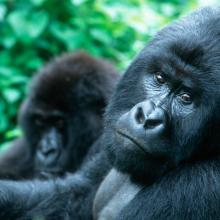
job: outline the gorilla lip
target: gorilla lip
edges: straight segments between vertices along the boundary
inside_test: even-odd
[[[147,153],[146,151],[142,145],[137,142],[134,138],[124,132],[120,130],[116,130],[116,131],[119,135],[124,137],[124,138],[128,139],[136,145],[140,150],[144,152],[144,153],[149,155],[148,151]]]

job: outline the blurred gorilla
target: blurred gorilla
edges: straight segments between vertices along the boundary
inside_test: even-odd
[[[40,71],[33,80],[28,96],[21,108],[19,118],[19,122],[22,128],[24,134],[23,138],[16,140],[12,147],[7,153],[0,158],[0,176],[7,178],[13,177],[16,178],[26,178],[41,175],[61,175],[67,171],[74,171],[79,167],[93,142],[100,136],[103,126],[103,111],[118,79],[118,75],[112,66],[104,61],[95,59],[83,52],[79,52],[74,54],[70,53],[57,58],[44,67]]]
[[[74,174],[61,180],[16,182],[0,181],[0,219],[31,219],[35,217],[43,217],[48,220],[61,219],[66,219],[131,220],[137,219],[156,220],[166,219],[173,220],[183,220],[220,219],[220,140],[219,136],[220,124],[220,8],[212,8],[208,7],[197,11],[179,21],[164,28],[156,36],[143,50],[130,66],[119,84],[107,110],[105,131],[100,143],[107,149],[95,155],[94,159],[84,163],[83,167]]]

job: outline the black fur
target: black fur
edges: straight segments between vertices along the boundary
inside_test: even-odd
[[[13,143],[13,145],[6,154],[2,155],[0,159],[0,175],[4,178],[28,178],[33,176],[46,175],[52,174],[56,176],[78,169],[93,142],[99,137],[103,128],[103,111],[118,80],[119,76],[113,67],[104,61],[96,59],[83,52],[65,54],[53,60],[39,71],[33,80],[27,98],[22,105],[19,116],[19,123],[23,129],[24,136]],[[42,157],[41,150],[43,144],[44,150],[50,152],[41,160],[37,158]]]
[[[141,189],[125,207],[118,207],[114,210],[109,209],[109,213],[119,214],[112,219],[139,219],[174,219],[183,220],[220,219],[220,178],[219,157],[220,142],[218,134],[220,127],[220,18],[220,8],[205,8],[195,12],[187,17],[163,29],[144,49],[131,65],[120,82],[106,113],[106,125],[104,134],[97,144],[105,145],[106,151],[102,151],[91,160],[84,164],[83,168],[73,175],[63,180],[38,182],[19,182],[1,181],[0,186],[0,219],[30,219],[34,217],[44,217],[48,219],[92,219],[92,211],[93,201],[100,183],[113,167],[117,169],[117,172],[128,176],[130,182]],[[129,196],[129,189],[125,195]],[[114,188],[109,185],[109,189]],[[117,209],[122,210],[117,213]]]

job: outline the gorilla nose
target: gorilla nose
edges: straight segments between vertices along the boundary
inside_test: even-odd
[[[136,145],[140,148],[144,149],[144,152],[152,153],[156,152],[161,143],[161,139],[165,133],[167,125],[167,115],[164,109],[159,106],[156,106],[154,102],[149,101],[145,101],[137,104],[129,111],[123,114],[119,119],[116,124],[116,131],[118,135],[119,139],[118,140],[128,140],[130,141],[123,143],[129,143],[125,146],[133,150],[133,146]]]
[[[59,147],[57,142],[52,139],[52,141],[50,138],[47,138],[43,139],[40,143],[39,150],[38,152],[41,158],[44,160],[52,161],[53,160],[57,157],[58,157],[59,153]]]
[[[155,105],[153,102],[149,101],[144,101],[146,102],[142,102],[135,106],[133,110],[134,112],[135,122],[140,125],[140,124],[143,125],[144,129],[153,129],[160,126],[165,124],[165,115],[163,110],[159,107],[155,106]]]
[[[60,153],[59,149],[56,149],[58,148],[52,145],[41,145],[38,151],[37,152],[37,158],[40,164],[43,165],[48,165],[54,163],[57,159],[59,157]]]
[[[44,146],[46,147],[42,147],[41,150],[42,154],[46,156],[50,155],[48,154],[53,154],[57,152],[55,151],[57,151],[55,147],[51,146]]]

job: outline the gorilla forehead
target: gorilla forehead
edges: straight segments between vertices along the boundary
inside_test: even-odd
[[[114,78],[115,72],[109,64],[99,60],[95,59],[83,52],[79,52],[75,54],[66,54],[53,60],[48,64],[41,69],[34,79],[31,85],[30,91],[32,91],[32,94],[30,94],[31,99],[36,103],[41,102],[41,106],[45,105],[46,107],[48,106],[53,109],[58,108],[59,110],[72,111],[74,110],[75,106],[79,107],[81,103],[86,104],[91,102],[91,100],[95,100],[99,97],[104,96],[102,89],[103,84],[108,85],[109,81],[111,81],[109,77]],[[106,72],[112,73],[114,75],[108,76]],[[83,98],[83,102],[81,101]]]
[[[106,119],[108,124],[114,123],[121,114],[143,100],[147,98],[143,90],[141,94],[139,90],[143,89],[143,83],[142,79],[144,75],[150,72],[163,71],[164,68],[170,69],[165,73],[183,81],[189,79],[188,82],[193,84],[193,88],[197,90],[200,95],[204,95],[203,100],[203,104],[207,106],[210,104],[215,111],[219,105],[216,97],[220,97],[220,11],[219,7],[214,10],[210,8],[205,8],[198,12],[169,25],[160,31],[154,38],[141,52],[136,58],[127,70],[117,88],[116,94],[107,110],[108,113]]]
[[[76,100],[74,99],[78,96],[75,93],[76,86],[79,80],[80,80],[80,76],[76,73],[77,74],[71,74],[67,72],[62,72],[61,70],[62,75],[58,72],[54,71],[49,74],[42,73],[42,75],[36,79],[38,80],[34,82],[33,86],[38,89],[31,95],[33,101],[38,105],[38,101],[42,102],[41,106],[45,105],[50,107],[54,109],[54,107],[63,109],[67,110],[71,107],[69,103],[75,104]]]

